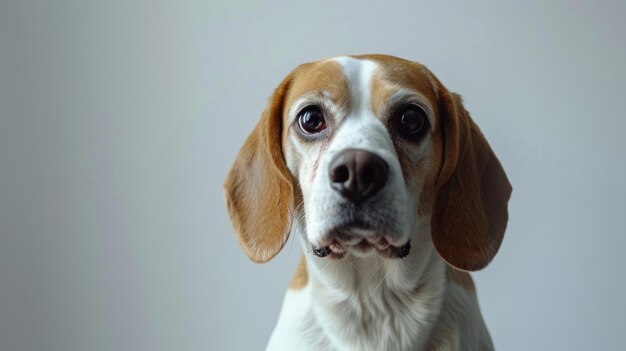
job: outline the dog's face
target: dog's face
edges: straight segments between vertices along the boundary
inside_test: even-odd
[[[329,59],[303,65],[294,70],[278,87],[259,123],[244,145],[227,179],[226,190],[230,214],[242,245],[251,258],[257,261],[267,261],[280,250],[293,227],[300,226],[315,256],[339,259],[349,252],[359,255],[378,254],[388,258],[402,258],[409,254],[411,237],[430,233],[417,233],[420,223],[430,224],[433,242],[442,257],[456,267],[470,270],[483,268],[497,252],[507,221],[506,205],[511,189],[499,162],[461,104],[459,96],[448,92],[426,68],[416,63],[388,56],[371,55]]]
[[[441,153],[441,141],[436,132],[436,96],[433,85],[418,65],[395,61],[390,62],[342,57],[302,66],[294,80],[286,100],[282,145],[287,166],[302,191],[303,215],[306,239],[310,242],[313,253],[323,257],[341,258],[347,250],[360,255],[376,252],[389,257],[402,257],[407,254],[410,237],[415,231],[420,201],[423,191],[433,189]],[[409,80],[397,79],[399,69],[406,71],[401,76],[414,78]]]

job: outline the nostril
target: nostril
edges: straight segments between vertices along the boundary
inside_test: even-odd
[[[364,166],[362,170],[361,179],[364,184],[368,184],[374,182],[375,182],[380,178],[379,169],[379,168],[372,165],[372,164],[368,164]]]
[[[332,182],[339,183],[344,183],[348,181],[350,177],[350,173],[347,166],[345,165],[339,165],[332,170],[331,177]]]
[[[384,161],[376,159],[372,159],[363,165],[360,171],[360,181],[364,184],[380,183],[384,183],[387,179],[388,167]]]

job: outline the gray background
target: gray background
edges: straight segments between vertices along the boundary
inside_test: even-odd
[[[432,69],[449,89],[464,95],[467,106],[501,160],[514,187],[509,226],[500,253],[489,267],[475,275],[483,314],[499,350],[617,350],[626,348],[625,212],[624,103],[626,96],[625,2],[575,2],[571,1],[418,3],[414,2],[327,2],[221,1],[125,3],[121,2],[3,1],[0,11],[0,350],[252,350],[264,347],[278,315],[283,294],[300,255],[300,246],[292,241],[276,259],[265,265],[252,264],[239,248],[226,215],[221,186],[229,166],[276,84],[298,63],[341,54],[378,52],[419,60]]]

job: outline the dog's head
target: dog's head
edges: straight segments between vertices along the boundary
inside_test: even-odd
[[[368,55],[329,59],[301,65],[288,75],[275,91],[258,124],[241,149],[225,183],[228,208],[236,233],[246,253],[253,261],[266,262],[280,251],[294,227],[300,226],[314,254],[321,257],[340,258],[349,252],[359,255],[378,254],[390,258],[401,258],[409,254],[411,238],[415,235],[429,235],[418,230],[425,223],[429,224],[433,243],[442,258],[454,267],[465,270],[477,270],[487,265],[498,251],[508,220],[507,203],[512,189],[497,158],[463,106],[459,96],[448,91],[429,70],[420,64],[389,56]]]

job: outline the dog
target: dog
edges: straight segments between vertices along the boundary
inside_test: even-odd
[[[288,75],[275,90],[257,125],[246,140],[228,174],[224,185],[228,211],[237,237],[246,254],[255,262],[266,262],[277,254],[291,235],[296,235],[303,246],[303,256],[285,296],[279,318],[266,350],[493,350],[493,344],[480,312],[472,279],[468,272],[482,269],[493,259],[501,244],[508,220],[507,205],[512,188],[499,161],[464,107],[460,95],[451,92],[422,64],[387,55],[358,55],[337,57],[300,65]]]

